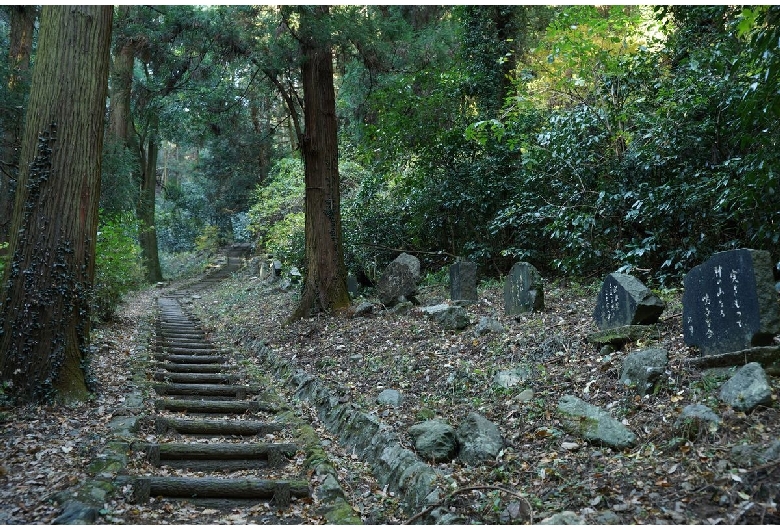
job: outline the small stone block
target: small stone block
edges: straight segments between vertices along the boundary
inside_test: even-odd
[[[656,323],[665,308],[665,303],[656,296],[636,278],[630,275],[618,273],[612,273],[607,276],[602,286],[593,315],[599,329],[603,330],[630,325],[647,325]]]

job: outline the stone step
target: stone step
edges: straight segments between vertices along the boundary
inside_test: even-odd
[[[157,411],[165,410],[173,412],[205,413],[220,414],[236,414],[257,413],[261,411],[275,413],[279,412],[279,407],[275,404],[264,402],[244,400],[203,400],[181,399],[161,399],[155,401],[155,407]]]
[[[292,498],[307,498],[311,496],[308,482],[300,480],[268,480],[244,478],[233,479],[204,477],[129,477],[123,480],[132,484],[136,503],[147,503],[151,497],[184,498],[227,498],[250,499],[272,499],[278,508],[288,507]]]
[[[181,434],[222,435],[252,436],[269,434],[283,430],[283,425],[276,423],[269,423],[251,420],[186,419],[159,417],[155,417],[155,430],[157,434],[165,434],[172,431]]]

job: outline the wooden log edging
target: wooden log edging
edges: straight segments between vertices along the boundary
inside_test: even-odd
[[[261,411],[275,413],[280,411],[279,406],[271,403],[255,401],[234,400],[216,401],[175,399],[162,399],[154,401],[156,410],[167,410],[173,412],[207,413],[228,414],[236,414],[257,413]]]

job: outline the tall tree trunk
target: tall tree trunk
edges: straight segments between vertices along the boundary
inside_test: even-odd
[[[329,43],[318,36],[312,25],[327,19],[328,6],[318,6],[311,8],[301,8],[302,81],[304,96],[304,116],[305,132],[301,144],[305,166],[305,238],[307,269],[303,296],[291,319],[308,317],[313,313],[349,307],[350,301],[346,285],[346,270],[343,257],[342,232],[340,213],[340,182],[338,166],[337,122],[336,118],[332,55]]]
[[[128,148],[131,136],[130,120],[131,100],[131,94],[135,53],[135,45],[131,38],[124,37],[116,40],[111,76],[110,108],[109,117],[109,135],[115,139],[120,141]],[[118,26],[129,18],[130,6],[118,6],[118,18],[117,22]]]
[[[20,169],[10,241],[11,260],[7,267],[1,296],[0,329],[0,375],[4,383],[10,384],[9,394],[25,401],[38,401],[51,396],[67,402],[87,397],[83,365],[86,357],[90,326],[90,294],[93,282],[104,121],[113,8],[109,6],[45,6],[42,13],[38,47],[20,159]]]
[[[152,283],[159,282],[163,279],[159,261],[158,246],[155,224],[156,170],[159,148],[155,134],[150,134],[147,140],[141,144],[142,182],[139,201],[138,214],[140,225],[140,232],[139,237],[143,261],[146,268],[147,280]]]
[[[7,80],[8,92],[10,97],[3,107],[2,126],[2,134],[3,144],[0,153],[2,166],[0,173],[0,243],[7,242],[14,202],[15,181],[18,175],[18,167],[24,112],[24,98],[29,86],[30,61],[33,44],[33,36],[37,11],[37,6],[10,6],[11,22],[9,45],[9,76]],[[5,252],[0,249],[0,256]]]

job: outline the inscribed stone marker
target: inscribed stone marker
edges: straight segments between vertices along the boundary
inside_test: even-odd
[[[476,278],[477,268],[476,263],[465,261],[458,261],[450,267],[449,271],[450,275],[450,296],[451,300],[477,300]]]
[[[604,330],[631,325],[647,325],[656,323],[665,308],[665,303],[661,300],[636,278],[630,275],[619,273],[611,273],[606,278],[602,286],[593,315],[599,329]]]
[[[511,269],[505,283],[504,290],[505,315],[514,315],[531,311],[540,311],[544,309],[543,281],[537,269],[532,265],[526,262],[517,262]]]
[[[711,355],[741,350],[771,344],[773,336],[780,331],[780,313],[774,284],[772,263],[769,252],[749,249],[738,249],[714,254],[708,261],[692,269],[684,278],[683,315],[684,337],[686,344],[699,347],[703,355]]]

